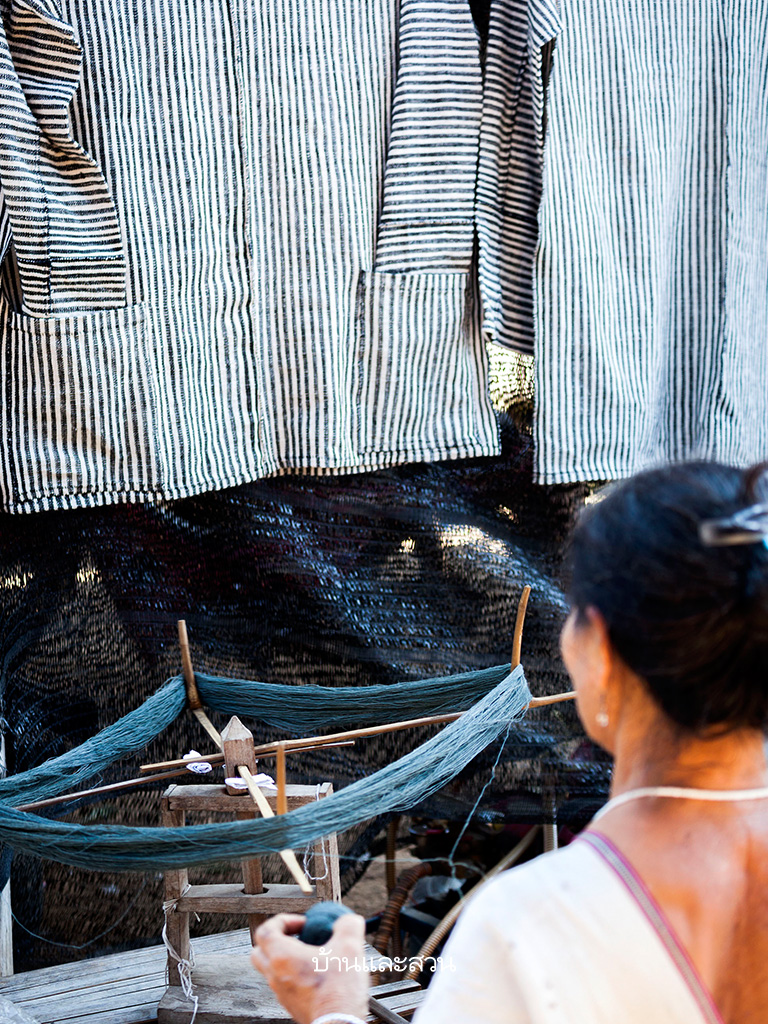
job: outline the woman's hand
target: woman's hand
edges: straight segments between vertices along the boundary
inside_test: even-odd
[[[305,921],[302,915],[280,914],[261,924],[256,934],[257,944],[252,953],[252,963],[265,977],[281,1003],[299,1024],[309,1024],[322,1015],[334,1012],[350,1014],[365,1019],[367,1015],[368,975],[364,968],[364,919],[357,915],[343,915],[336,920],[331,938],[327,944],[321,947],[304,944],[296,938]]]

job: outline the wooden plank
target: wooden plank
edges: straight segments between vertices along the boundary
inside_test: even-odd
[[[4,1024],[39,1024],[24,1009],[0,996],[0,1021]]]
[[[90,992],[106,988],[118,990],[137,991],[144,985],[160,985],[164,988],[167,983],[164,958],[161,954],[152,965],[139,972],[130,972],[129,976],[118,975],[113,967],[107,972],[94,976],[87,970],[82,970],[79,984],[59,984],[54,976],[44,982],[35,983],[13,995],[5,993],[10,998],[20,1002],[20,997],[24,999],[26,1005],[32,1006],[33,1001],[57,997],[62,1000],[86,998]],[[87,968],[88,961],[84,961],[82,967]]]
[[[179,899],[178,910],[183,913],[263,914],[270,915],[283,912],[292,913],[302,913],[319,901],[315,895],[305,895],[297,885],[289,884],[268,884],[264,886],[264,893],[245,895],[242,883],[220,883],[215,884],[189,886],[184,895]]]
[[[54,991],[65,992],[70,989],[78,991],[88,984],[99,984],[126,977],[142,977],[155,970],[159,973],[164,972],[165,951],[162,945],[148,947],[64,964],[15,975],[11,978],[0,980],[0,994],[7,994],[13,1001],[15,992],[26,992],[48,983],[55,986]],[[198,937],[193,940],[195,951],[203,955],[225,952],[234,954],[250,952],[251,946],[247,928]]]
[[[46,1024],[49,1019],[59,1024],[69,1020],[87,1019],[88,1015],[111,1009],[117,1015],[118,1011],[131,1011],[140,1010],[146,1015],[150,1016],[155,1013],[159,1002],[166,990],[167,985],[164,979],[159,983],[147,984],[139,990],[135,985],[130,988],[121,989],[116,984],[101,987],[96,991],[79,995],[73,993],[65,998],[56,995],[41,999],[25,1000],[21,1005],[42,1024]]]
[[[409,1016],[419,1007],[426,995],[426,990],[420,990],[395,994],[382,1000],[382,1001],[387,1008],[399,1014]],[[374,1014],[369,1012],[366,1017],[367,1022],[375,1022],[380,1019]]]
[[[89,986],[97,987],[124,978],[131,982],[150,976],[154,971],[159,976],[165,977],[165,947],[155,946],[152,950],[153,956],[151,960],[147,957],[127,963],[121,959],[119,970],[113,963],[113,957],[109,956],[28,972],[14,976],[14,986],[4,981],[0,986],[0,994],[6,995],[12,1000],[21,994],[31,998],[39,992],[43,994],[78,992]],[[126,954],[118,954],[121,958]]]
[[[148,1005],[121,1009],[116,1017],[115,1011],[109,1008],[95,1011],[78,1017],[66,1019],[55,1016],[40,1022],[40,1024],[157,1024],[157,1004],[146,1004]]]
[[[192,785],[172,785],[166,791],[164,796],[169,802],[170,810],[185,809],[191,811],[204,811],[215,813],[232,814],[236,809],[239,798],[234,798],[235,804],[223,785]],[[306,785],[286,785],[287,806],[289,811],[316,801],[319,787]],[[277,800],[277,790],[263,789],[264,794],[272,809],[276,812]],[[325,796],[332,787],[330,783],[322,783],[319,788],[319,796]]]
[[[199,960],[193,974],[195,993],[199,999],[196,1024],[289,1024],[291,1017],[279,1003],[262,976],[254,972],[243,972],[242,966],[226,956],[214,956]],[[404,980],[376,987],[371,991],[386,1007],[397,1012],[411,1012],[421,1000],[422,992],[417,984]],[[169,988],[158,1006],[158,1024],[189,1024],[191,1005],[178,990]],[[374,1022],[378,1017],[369,1014],[367,1019]]]
[[[22,1006],[42,1024],[63,1024],[70,1021],[87,1021],[91,1016],[111,1009],[115,1023],[122,1022],[126,1015],[139,1013],[149,1017],[155,1016],[157,1006],[167,986],[164,980],[139,986],[136,982],[132,986],[121,988],[115,983],[77,993],[71,993],[64,997],[54,994],[45,998],[17,999],[17,1003]]]
[[[155,974],[160,978],[165,978],[165,951],[163,946],[158,945],[37,970],[16,975],[12,978],[0,980],[0,994],[6,995],[12,1000],[17,1000],[18,994],[30,997],[36,993],[65,995],[70,991],[80,993],[92,986],[107,985],[123,979],[142,980]],[[251,948],[248,929],[238,930],[194,938],[194,948],[197,954],[204,955],[226,952],[232,955],[247,954]]]
[[[156,1009],[167,988],[165,977],[165,950],[163,946],[153,946],[31,972],[0,980],[0,993],[29,1013],[41,1024],[156,1024]],[[251,949],[248,929],[194,938],[193,945],[198,962],[220,954],[229,964],[236,964],[241,976],[251,977],[247,959]],[[366,947],[367,966],[374,970],[380,966],[383,957],[370,947]],[[190,1011],[184,1024],[189,1024]]]
[[[420,991],[421,987],[418,982],[412,979],[404,979],[406,980],[390,982],[372,986],[370,994],[377,998],[381,999],[388,996],[406,992],[413,992]]]

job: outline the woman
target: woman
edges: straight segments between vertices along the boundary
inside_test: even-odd
[[[616,488],[584,514],[573,537],[572,609],[562,634],[562,654],[577,691],[579,713],[588,735],[615,755],[611,800],[574,844],[505,874],[486,887],[465,911],[443,955],[454,969],[437,974],[416,1021],[421,1024],[752,1024],[768,1021],[768,774],[764,746],[768,699],[768,506],[757,491],[765,467],[746,472],[719,465],[700,463],[647,472]],[[300,1024],[352,1021],[367,1014],[363,973],[319,974],[311,970],[315,951],[290,938],[303,919],[284,915],[260,929],[254,961]],[[362,919],[340,919],[334,932],[333,952],[354,960],[362,941]]]

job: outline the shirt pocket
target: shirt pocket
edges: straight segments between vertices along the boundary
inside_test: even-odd
[[[83,54],[73,27],[64,20],[57,0],[6,0],[6,9],[0,25],[0,71],[3,99],[0,105],[0,179],[21,282],[25,312],[41,317],[93,309],[117,308],[126,305],[126,265],[122,236],[113,199],[101,170],[72,135],[68,105],[80,82]]]
[[[104,500],[103,491],[132,499],[157,491],[157,431],[152,412],[157,408],[157,380],[153,353],[149,351],[146,306],[136,305],[125,308],[40,318],[12,313],[7,317],[0,340],[0,378],[4,394],[0,407],[0,435],[4,439],[0,480],[5,507],[12,511],[35,511],[65,506],[94,504]]]
[[[468,271],[473,252],[475,196],[483,93],[478,37],[467,0],[400,0],[397,69],[385,170],[382,208],[377,235],[374,271],[390,273]]]

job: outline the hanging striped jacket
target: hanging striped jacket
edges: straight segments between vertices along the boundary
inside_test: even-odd
[[[540,48],[556,31],[556,0],[493,0],[484,67],[468,0],[0,0],[0,256],[4,256],[0,305],[0,500],[7,511],[29,511],[131,500],[172,499],[285,471],[349,472],[411,461],[490,455],[498,450],[497,429],[487,390],[487,337],[525,351],[532,346],[532,266],[540,169]]]
[[[562,0],[561,24],[549,86],[540,251],[537,260],[536,416],[537,472],[541,483],[624,477],[652,465],[695,458],[747,464],[768,458],[768,0]]]

